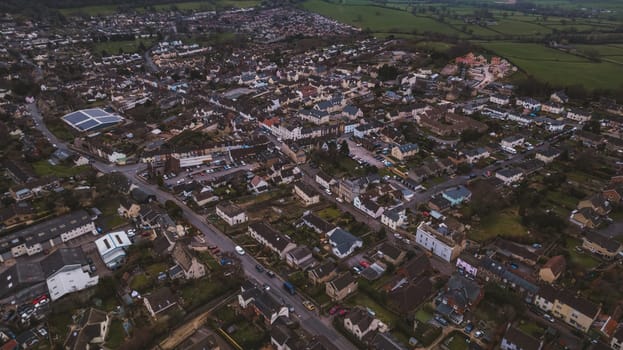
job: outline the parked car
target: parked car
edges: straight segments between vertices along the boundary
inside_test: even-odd
[[[364,260],[362,260],[361,259],[360,264],[363,268],[368,268],[370,265],[370,263]]]
[[[264,285],[263,283],[263,288],[265,291],[269,291],[270,290],[270,286],[269,285],[265,283]]]
[[[473,331],[474,327],[474,326],[470,321],[466,326],[464,330],[467,334],[471,333]]]
[[[349,309],[345,308],[341,308],[343,309],[339,309],[337,313],[340,316],[345,316],[349,311]]]
[[[266,274],[271,278],[275,277],[275,273],[272,271],[271,270],[267,270],[266,273]]]
[[[261,273],[265,271],[265,270],[262,265],[258,264],[255,267],[257,271]]]
[[[315,309],[315,305],[308,300],[305,300],[302,302],[306,309],[310,311],[316,310]]]
[[[553,323],[555,322],[555,319],[549,314],[544,314],[543,317],[550,322]]]
[[[329,311],[329,314],[332,315],[333,315],[339,311],[340,310],[340,306],[338,305],[333,306]]]

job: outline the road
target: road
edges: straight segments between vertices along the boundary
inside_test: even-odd
[[[313,335],[322,334],[332,340],[334,345],[341,349],[357,349],[354,345],[334,329],[326,319],[322,319],[314,312],[307,311],[302,305],[303,300],[298,294],[290,295],[283,287],[283,280],[279,277],[270,278],[267,274],[258,272],[254,267],[259,263],[251,256],[246,253],[240,260],[246,275],[260,283],[269,285],[272,293],[279,299],[290,305],[294,306],[301,326]],[[117,166],[95,160],[90,164],[100,171],[106,173],[117,171],[122,173],[148,194],[154,195],[159,202],[163,203],[167,200],[171,200],[177,203],[183,211],[183,215],[186,220],[202,232],[209,243],[219,246],[222,251],[234,251],[236,243],[216,228],[204,217],[196,213],[173,195],[160,189],[157,185],[147,183],[138,175],[146,165],[136,164],[125,166]],[[43,122],[40,114],[35,104],[30,104],[29,109],[33,118],[40,121],[36,127],[46,135],[51,135],[49,140],[54,140],[58,147],[69,148],[69,146],[52,135]]]

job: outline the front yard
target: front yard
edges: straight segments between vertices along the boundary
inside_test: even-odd
[[[510,238],[524,237],[529,234],[526,228],[521,223],[521,219],[516,208],[508,208],[497,213],[493,213],[482,219],[478,226],[468,233],[468,237],[473,240],[480,242],[497,237],[498,236]]]

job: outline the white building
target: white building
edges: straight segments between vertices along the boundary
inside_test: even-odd
[[[514,183],[522,180],[523,176],[523,172],[517,169],[511,168],[507,168],[496,172],[495,176],[499,179],[504,182],[505,185],[510,185]]]
[[[422,222],[418,227],[416,233],[416,243],[420,245],[425,249],[449,262],[455,259],[459,255],[463,248],[462,245],[462,238],[452,236],[457,236],[457,234],[453,233],[446,225],[442,224],[435,228],[429,223]]]
[[[510,136],[505,138],[501,140],[500,144],[502,148],[514,148],[523,145],[525,141],[524,137],[519,136],[517,135],[513,135],[515,136]]]
[[[76,292],[94,286],[98,284],[98,275],[91,276],[88,262],[81,248],[60,248],[41,261],[41,266],[46,278],[46,282],[51,300],[54,301],[69,293]]]
[[[122,263],[126,255],[125,248],[133,244],[132,243],[124,230],[107,234],[95,241],[96,246],[101,257],[106,266],[111,269],[114,269]]]
[[[590,112],[578,109],[572,109],[567,112],[566,117],[568,119],[570,119],[576,121],[580,123],[584,123],[590,121],[592,117]]]
[[[230,202],[231,203],[219,204],[216,207],[216,214],[230,226],[232,226],[246,222],[248,218],[244,210],[238,206]]]
[[[508,105],[510,102],[510,98],[509,96],[496,94],[497,95],[491,95],[489,99],[490,102],[499,105]]]

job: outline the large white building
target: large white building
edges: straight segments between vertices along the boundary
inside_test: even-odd
[[[416,233],[416,243],[420,245],[425,249],[445,260],[449,262],[455,259],[459,255],[463,248],[462,243],[462,238],[457,234],[451,231],[446,225],[442,224],[435,228],[429,223],[422,222],[418,227]]]
[[[46,282],[51,300],[53,301],[58,299],[69,293],[75,292],[97,285],[99,280],[98,275],[90,275],[89,265],[81,248],[60,248],[41,261],[41,266],[46,278]]]
[[[125,248],[133,244],[132,243],[124,230],[107,234],[95,241],[96,246],[103,261],[109,269],[113,269],[119,266],[124,260],[126,255]]]
[[[245,211],[242,208],[230,202],[223,204],[218,204],[216,207],[216,215],[226,222],[230,226],[232,226],[246,222],[248,218]]]

